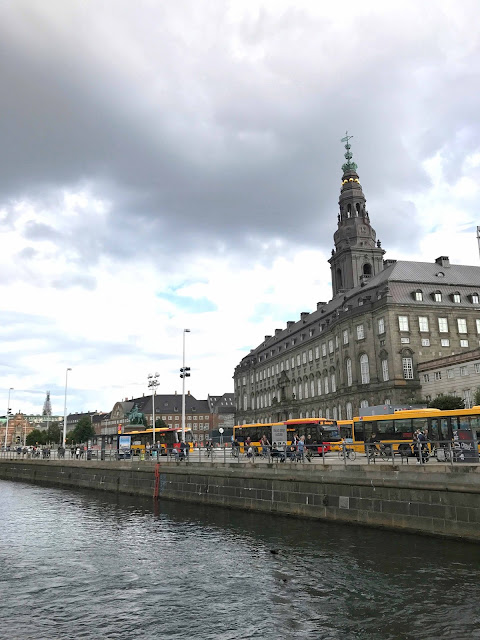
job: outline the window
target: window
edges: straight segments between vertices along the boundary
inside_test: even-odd
[[[280,366],[280,372],[283,372],[284,370],[284,363],[285,362],[281,361]]]
[[[454,369],[452,368],[447,370],[447,378],[452,379],[450,378],[454,378]]]
[[[322,346],[322,356],[325,357],[327,355],[326,344],[327,343],[323,343]]]
[[[437,380],[441,380],[442,376],[441,371],[436,371],[438,372],[434,372],[434,379]]]
[[[464,348],[468,348],[469,344],[469,343],[467,339],[464,339],[460,340],[460,347]]]
[[[389,379],[388,360],[386,359],[382,359],[381,363],[382,371],[382,375],[383,381],[388,381]]]
[[[361,383],[364,384],[368,384],[370,381],[369,370],[369,366],[368,355],[363,353],[360,357],[360,363]]]
[[[334,351],[334,346],[333,339],[330,339],[328,342],[328,347],[329,353],[333,353]]]
[[[450,346],[450,340],[448,339],[443,339],[445,338],[441,339],[441,345],[442,347],[446,347]]]
[[[357,335],[357,339],[359,340],[364,339],[364,325],[362,324],[358,325],[357,325],[356,329]]]
[[[350,358],[347,358],[346,363],[347,386],[351,386],[352,384],[352,362]]]
[[[448,332],[448,320],[447,318],[439,317],[438,320],[439,332],[442,333]]]
[[[459,303],[461,302],[461,298],[460,293],[457,292],[452,295],[452,299],[454,303]]]
[[[310,386],[311,394],[312,398],[315,394],[315,383],[313,379],[310,382]]]
[[[421,290],[418,290],[414,292],[414,299],[417,301],[423,301],[423,294]]]
[[[297,353],[296,358],[297,367],[300,367],[301,361],[301,357],[299,353],[298,355]]]
[[[299,399],[302,400],[303,398],[303,388],[302,383],[299,383],[298,388]]]
[[[330,419],[330,410],[331,409],[327,408],[326,407],[325,414],[326,419]]]
[[[463,333],[463,334],[467,333],[467,324],[466,319],[459,318],[457,319],[458,331],[459,333]]]
[[[285,362],[285,370],[288,371],[289,369],[290,362],[288,358]]]
[[[437,291],[438,292],[434,292],[433,297],[435,302],[441,302],[442,300],[442,296],[441,292]]]
[[[428,317],[420,317],[418,318],[419,322],[419,331],[422,332],[428,332],[429,330],[429,326]]]
[[[343,344],[345,345],[349,343],[349,341],[348,330],[344,330],[343,333]]]
[[[465,408],[469,409],[470,408],[472,407],[472,394],[471,389],[465,389],[463,393],[463,397]]]
[[[426,338],[422,338],[421,340],[421,344],[423,347],[427,347],[430,346],[430,339]]]
[[[295,360],[293,356],[292,355],[291,362],[291,368],[293,369],[295,366]]]
[[[474,372],[476,373],[480,373],[480,363],[474,363]]]
[[[406,379],[413,379],[413,361],[411,357],[403,357],[402,360],[403,372],[405,380]]]
[[[401,337],[401,343],[404,344],[409,344],[410,342],[410,338],[408,337]]]
[[[423,381],[428,383],[429,381],[429,374],[423,374]]]
[[[353,417],[353,413],[352,404],[351,402],[347,402],[346,405],[346,418],[347,420],[351,420]]]
[[[327,374],[324,379],[324,388],[325,394],[328,394],[329,392],[329,382]]]
[[[322,380],[320,376],[317,381],[317,392],[320,397],[322,394]]]
[[[338,349],[339,347],[339,339],[338,335],[336,336],[335,337],[335,348]]]
[[[480,320],[478,319],[476,319],[476,327],[477,333],[480,333]]]
[[[338,413],[336,405],[334,408],[333,406],[333,420],[337,420],[338,418]]]
[[[320,349],[318,345],[316,346],[315,347],[315,359],[318,359],[320,356]]]
[[[336,392],[336,378],[335,373],[332,373],[330,377],[331,383],[331,392],[334,393]]]
[[[379,320],[378,318],[378,333],[381,334],[385,333],[385,323],[384,318],[380,318]]]
[[[398,317],[399,325],[399,330],[402,331],[409,331],[409,327],[408,318],[407,316],[400,316]]]
[[[463,377],[468,376],[468,366],[460,366],[460,376]]]
[[[312,362],[313,360],[313,350],[311,349],[309,349],[308,354],[308,358],[309,362]]]
[[[479,297],[477,293],[475,293],[471,295],[471,298],[472,304],[479,304]]]
[[[369,406],[368,401],[366,400],[362,400],[360,403],[360,407],[363,408],[365,408]]]

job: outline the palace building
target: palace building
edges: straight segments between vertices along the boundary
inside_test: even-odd
[[[421,364],[476,349],[480,343],[480,267],[450,264],[449,257],[443,256],[429,262],[419,262],[388,260],[372,226],[347,136],[345,159],[339,203],[338,224],[334,236],[334,246],[330,260],[333,296],[329,302],[319,302],[315,311],[301,314],[299,320],[287,322],[286,328],[277,329],[241,360],[234,373],[235,400],[238,424],[320,416],[336,419],[348,419],[358,414],[360,408],[375,405],[407,405],[423,399]]]

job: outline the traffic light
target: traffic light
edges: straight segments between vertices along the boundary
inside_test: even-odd
[[[190,377],[190,367],[184,367],[180,368],[180,378],[184,379],[182,378]]]

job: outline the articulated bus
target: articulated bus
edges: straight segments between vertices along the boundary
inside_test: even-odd
[[[408,451],[411,447],[414,432],[418,429],[428,431],[428,440],[433,443],[447,443],[453,441],[458,432],[468,433],[470,438],[476,438],[480,442],[480,406],[476,406],[470,409],[443,411],[436,409],[425,409],[398,411],[392,414],[356,417],[351,421],[341,421],[340,429],[345,438],[351,424],[351,435],[353,447],[357,452],[364,450],[364,443],[369,440],[372,434],[376,434],[377,439],[384,444],[392,444],[394,452]]]
[[[167,427],[157,428],[155,430],[155,444],[162,449],[160,455],[167,455],[168,450],[173,449],[179,449],[182,435],[182,429],[178,427],[171,428]],[[152,429],[129,431],[123,435],[131,435],[131,445],[132,455],[145,454],[147,445],[152,446]],[[185,429],[185,438],[186,442],[191,449],[193,445],[192,438],[191,429]]]
[[[341,436],[336,421],[323,418],[304,418],[302,419],[292,419],[280,422],[272,423],[259,423],[239,425],[234,427],[234,437],[240,444],[241,450],[243,453],[243,444],[249,436],[251,441],[251,446],[260,450],[261,446],[260,440],[264,434],[268,440],[272,445],[272,426],[287,426],[287,446],[291,446],[294,436],[305,436],[305,442],[312,450],[316,447],[318,453],[326,452],[330,450],[332,443],[341,442]]]

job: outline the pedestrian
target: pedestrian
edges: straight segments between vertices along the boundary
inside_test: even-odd
[[[297,460],[303,462],[304,460],[305,440],[305,436],[301,436],[297,444]]]
[[[270,444],[266,435],[267,434],[264,434],[261,439],[262,452],[262,456],[264,457],[268,457],[269,452]]]
[[[75,455],[76,459],[79,459],[80,457],[81,452],[80,447],[77,447],[75,451]]]

